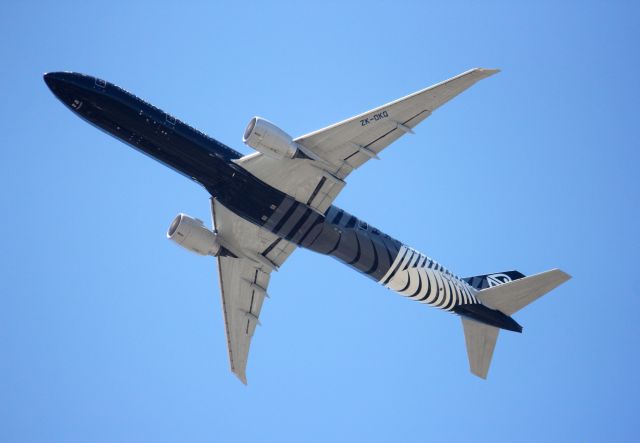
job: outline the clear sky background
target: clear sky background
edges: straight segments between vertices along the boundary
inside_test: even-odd
[[[0,258],[0,442],[499,441],[636,441],[639,390],[638,205],[639,127],[638,123],[640,14],[634,2],[321,2],[293,3],[70,2],[7,2],[0,13],[0,150],[0,188],[2,247]],[[326,126],[474,67],[502,68],[501,73],[478,84],[449,103],[374,161],[352,174],[336,204],[434,258],[461,276],[517,269],[529,275],[559,266],[574,278],[515,316],[525,333],[501,333],[487,382],[469,374],[461,324],[457,317],[402,298],[330,258],[299,249],[274,277],[251,350],[246,388],[229,371],[215,259],[196,257],[165,239],[166,228],[178,211],[209,220],[208,194],[197,185],[81,121],[54,98],[41,79],[45,71],[72,70],[99,76],[119,85],[238,150],[250,152],[241,142],[242,131],[252,115],[264,116],[295,136]]]

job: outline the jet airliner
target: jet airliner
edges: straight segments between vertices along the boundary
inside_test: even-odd
[[[210,195],[213,230],[206,227],[203,221],[181,213],[170,223],[166,237],[192,252],[217,258],[230,366],[233,373],[246,385],[246,368],[251,339],[256,328],[272,272],[278,270],[296,248],[300,247],[331,256],[384,286],[410,299],[456,314],[462,320],[470,369],[473,374],[486,379],[500,328],[521,333],[522,327],[511,317],[514,313],[569,279],[569,275],[557,269],[530,276],[514,271],[460,278],[428,256],[397,240],[331,203],[346,185],[345,178],[405,134],[413,134],[413,129],[439,107],[479,81],[495,74],[498,70],[476,68],[427,88],[327,127],[296,138],[262,117],[251,118],[242,140],[256,152],[245,156],[119,87],[99,78],[72,72],[45,73],[44,79],[53,94],[75,114],[91,124],[203,186]]]

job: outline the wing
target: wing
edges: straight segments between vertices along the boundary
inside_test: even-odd
[[[267,290],[272,270],[276,270],[295,249],[295,245],[243,219],[222,205],[216,200],[212,198],[212,211],[215,227],[223,245],[237,257],[224,256],[218,258],[218,266],[227,341],[231,370],[246,385],[246,368],[251,339],[257,326],[264,299],[268,297]]]
[[[433,111],[459,94],[480,80],[499,72],[498,70],[476,68],[440,83],[343,121],[295,139],[310,156],[304,155],[315,159],[297,157],[290,160],[276,160],[259,153],[254,153],[240,159],[236,162],[265,182],[323,213],[345,185],[344,178],[354,170],[372,158],[377,159],[380,152],[406,133],[413,133],[413,128],[429,116]]]

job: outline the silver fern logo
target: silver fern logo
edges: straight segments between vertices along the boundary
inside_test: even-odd
[[[498,286],[505,283],[511,282],[513,280],[508,275],[501,273],[497,274],[495,274],[487,275],[487,280],[489,287],[493,287]]]

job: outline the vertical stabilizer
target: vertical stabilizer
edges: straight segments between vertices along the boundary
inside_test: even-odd
[[[519,271],[513,270],[511,271],[505,271],[497,273],[487,274],[463,278],[464,281],[476,289],[481,290],[517,280],[526,276]]]
[[[468,318],[462,317],[466,345],[470,369],[472,373],[486,380],[499,332],[499,328],[487,325]]]

